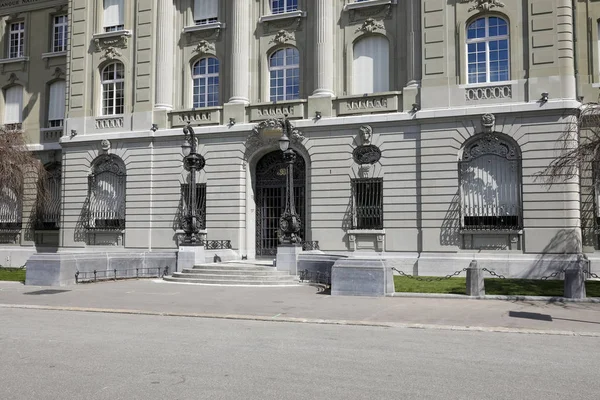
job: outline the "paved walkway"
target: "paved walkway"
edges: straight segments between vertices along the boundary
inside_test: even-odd
[[[600,304],[584,303],[554,303],[523,301],[389,297],[384,298],[333,296],[320,293],[318,288],[306,285],[282,288],[270,287],[233,287],[175,284],[157,280],[128,280],[75,285],[66,287],[46,287],[28,286],[12,282],[0,282],[0,313],[7,307],[66,309],[77,311],[122,312],[179,315],[199,317],[257,319],[263,320],[396,326],[437,329],[453,329],[587,335],[600,336]]]

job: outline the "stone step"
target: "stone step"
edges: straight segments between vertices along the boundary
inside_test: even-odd
[[[189,274],[211,274],[234,275],[276,275],[289,276],[289,273],[282,271],[274,271],[258,269],[259,270],[251,269],[247,269],[237,268],[231,267],[233,268],[207,269],[183,269],[182,273]]]
[[[270,281],[295,281],[293,276],[289,275],[273,275],[269,274],[257,275],[235,275],[213,274],[206,274],[184,273],[175,272],[172,276],[176,278],[209,279],[212,279],[221,281],[228,280],[239,281],[246,280],[253,281],[257,280]]]
[[[248,280],[227,280],[205,279],[181,278],[170,276],[165,276],[163,279],[170,282],[189,283],[193,283],[211,285],[243,286],[251,285],[270,286],[276,287],[277,286],[296,286],[301,285],[296,281],[278,281]]]
[[[223,270],[228,271],[228,270],[251,271],[262,271],[269,272],[271,271],[276,272],[276,269],[274,267],[258,266],[249,265],[229,264],[211,264],[209,265],[196,265],[192,268],[195,270]]]

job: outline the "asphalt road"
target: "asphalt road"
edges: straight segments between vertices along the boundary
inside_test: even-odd
[[[598,399],[600,395],[600,383],[598,379],[600,339],[592,337],[533,335],[481,332],[467,332],[252,321],[16,309],[0,309],[0,399],[62,399],[318,399]]]

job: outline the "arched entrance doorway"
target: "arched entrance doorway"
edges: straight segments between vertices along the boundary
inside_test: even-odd
[[[279,219],[285,208],[286,184],[287,167],[283,160],[282,151],[274,151],[263,156],[258,162],[256,168],[256,190],[255,194],[256,208],[256,256],[271,256],[277,253],[279,229]],[[302,156],[298,155],[294,164],[294,190],[296,211],[300,216],[302,223],[300,238],[305,239],[305,193],[306,171],[305,162]]]

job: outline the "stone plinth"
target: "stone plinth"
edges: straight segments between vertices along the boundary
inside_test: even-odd
[[[332,268],[331,287],[331,295],[338,295],[369,296],[384,296],[388,294],[394,293],[394,287],[393,274],[391,268],[386,267],[383,260],[375,259],[365,259],[350,258],[337,260]]]
[[[276,265],[277,271],[283,271],[287,272],[291,275],[298,275],[298,257],[302,250],[302,246],[292,245],[283,245],[277,248]]]
[[[466,294],[469,296],[474,296],[478,297],[485,296],[484,276],[484,272],[478,265],[477,261],[473,260],[470,265],[467,269],[466,274]]]
[[[189,269],[193,268],[197,264],[202,264],[206,262],[205,250],[204,246],[180,246],[177,255],[177,271],[180,272],[184,269]]]
[[[586,280],[584,271],[580,264],[576,264],[565,269],[564,276],[564,297],[568,298],[577,299],[583,299],[586,297],[586,293],[585,280]]]

